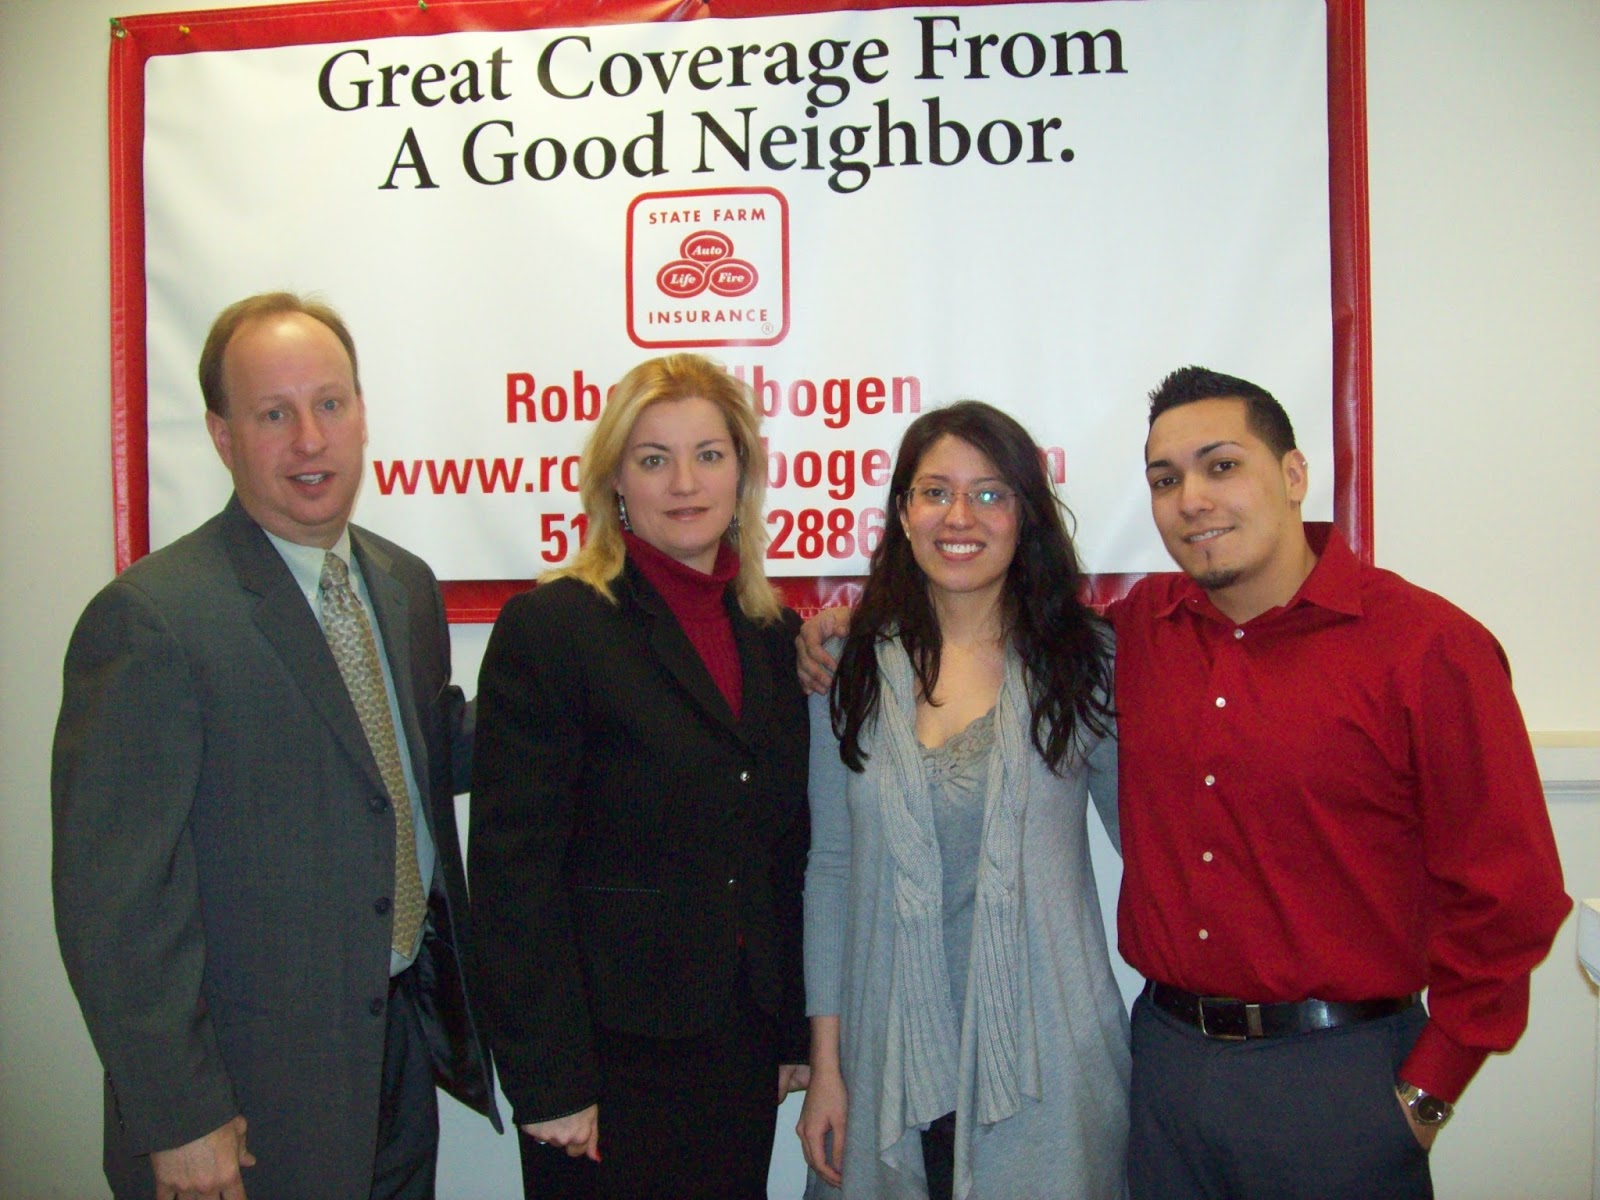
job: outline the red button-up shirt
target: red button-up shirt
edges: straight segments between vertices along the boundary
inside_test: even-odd
[[[1255,1002],[1375,999],[1429,989],[1430,1021],[1402,1070],[1403,1079],[1453,1101],[1491,1050],[1508,1050],[1526,1026],[1529,970],[1543,958],[1569,908],[1543,793],[1503,652],[1488,630],[1447,602],[1389,572],[1361,565],[1336,532],[1291,603],[1236,626],[1183,575],[1148,577],[1110,611],[1118,636],[1115,695],[1119,714],[1121,835],[1125,864],[1119,911],[1120,949],[1145,977],[1194,992]]]

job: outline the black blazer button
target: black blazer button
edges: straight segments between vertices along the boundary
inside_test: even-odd
[[[373,998],[369,1003],[369,1013],[373,1016],[379,1016],[383,1014],[385,1006],[385,1000],[382,998]]]
[[[377,915],[382,916],[388,914],[391,908],[391,899],[387,897],[379,897],[374,903],[374,910]]]
[[[379,795],[374,795],[369,801],[369,809],[375,814],[382,814],[388,809],[388,802],[385,796]]]

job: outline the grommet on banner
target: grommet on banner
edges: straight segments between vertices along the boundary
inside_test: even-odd
[[[127,35],[127,31],[118,18],[112,17],[109,21],[110,30],[113,36],[119,38],[125,38]]]
[[[181,36],[185,36],[186,37],[190,35],[191,31],[190,27],[186,25],[179,25],[178,30]]]
[[[428,6],[425,0],[418,0],[418,9],[425,12]]]

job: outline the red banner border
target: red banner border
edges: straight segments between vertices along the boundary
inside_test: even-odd
[[[143,178],[144,64],[152,56],[470,31],[508,31],[546,27],[909,7],[903,0],[639,0],[600,13],[592,0],[439,0],[414,4],[385,0],[321,0],[315,3],[154,14],[112,20],[109,74],[109,123],[112,442],[115,565],[118,572],[149,552],[149,487]],[[1370,255],[1367,168],[1364,0],[1327,0],[1331,297],[1333,345],[1334,522],[1363,561],[1373,560]],[[442,586],[451,622],[493,622],[506,600],[531,585],[529,579],[443,582]],[[850,599],[858,580],[818,577],[775,580],[786,601],[803,612]],[[1139,576],[1107,574],[1090,579],[1091,599],[1102,604],[1123,595]],[[974,7],[1016,0],[956,0],[943,7]]]

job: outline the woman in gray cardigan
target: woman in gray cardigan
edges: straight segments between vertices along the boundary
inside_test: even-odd
[[[1122,1195],[1129,1073],[1127,1017],[1112,976],[1087,843],[1088,796],[1115,840],[1115,759],[1109,634],[1078,596],[1080,568],[1037,447],[1021,425],[987,404],[965,401],[918,417],[903,438],[890,486],[895,515],[875,555],[829,698],[813,698],[811,764],[812,846],[806,884],[805,954],[812,1074],[798,1130],[810,1168],[809,1197],[1116,1200]]]

